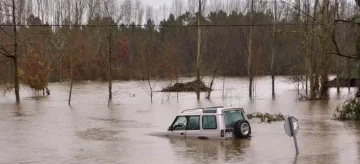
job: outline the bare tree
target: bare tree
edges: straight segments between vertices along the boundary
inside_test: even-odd
[[[142,24],[143,22],[144,12],[144,8],[140,0],[136,0],[134,6],[136,8],[134,8],[136,12],[135,11],[136,16],[135,21],[136,19],[136,24]]]
[[[253,51],[253,33],[254,27],[252,26],[255,22],[254,16],[255,12],[255,4],[254,0],[250,0],[252,1],[249,1],[250,5],[250,21],[249,19],[250,23],[249,32],[247,38],[247,51],[248,55],[247,62],[247,68],[249,80],[249,97],[252,98],[253,96],[253,80],[254,80],[252,68],[253,62],[252,63]]]
[[[309,59],[310,63],[310,69],[309,73],[310,79],[310,95],[311,99],[314,99],[316,96],[316,88],[318,87],[317,82],[317,76],[315,72],[316,72],[315,62],[315,53],[311,54]],[[319,2],[319,0],[315,0],[315,3],[313,9],[313,18],[316,18],[317,16],[317,9]],[[310,49],[314,49],[314,42],[312,38],[310,41]],[[312,29],[315,29],[315,25],[316,21],[317,20],[313,19],[312,24]]]
[[[13,26],[13,32],[14,38],[13,36],[14,44],[13,62],[14,64],[14,78],[15,88],[16,102],[19,103],[20,103],[19,85],[18,65],[18,45],[17,36],[16,15],[15,10],[16,12],[15,0],[12,0],[13,3],[12,8]]]
[[[214,67],[213,65],[214,69],[212,71],[212,76],[210,82],[208,93],[206,98],[209,99],[210,99],[212,90],[213,89],[214,81],[217,75],[217,74],[223,65],[223,64],[225,60],[226,62],[227,58],[224,60],[224,54],[225,50],[228,46],[228,43],[226,42],[224,42],[222,46],[221,44],[221,49],[219,53],[214,60]]]
[[[112,61],[113,45],[112,47],[113,39],[112,37],[113,33],[113,29],[111,28],[109,29],[108,40],[108,60],[109,64],[108,73],[108,80],[109,86],[108,84],[109,91],[109,95],[108,106],[110,102],[111,101],[113,96],[111,95],[113,94],[112,91],[112,75],[113,77],[112,72]]]
[[[166,4],[162,4],[164,5],[160,6],[160,11],[162,15],[161,21],[162,20],[163,20],[167,19],[168,15],[168,10]]]
[[[273,29],[272,33],[273,37],[273,43],[271,57],[271,71],[272,87],[272,97],[275,98],[275,75],[274,66],[274,62],[276,51],[277,31],[277,13],[278,15],[277,6],[277,0],[275,0],[274,3],[274,14]]]
[[[339,82],[340,74],[340,57],[338,56],[336,56],[336,83],[337,93],[339,96],[340,92],[340,80]],[[333,17],[334,20],[339,19],[339,5],[340,5],[338,0],[335,0],[334,8]],[[336,25],[334,25],[333,32],[333,34],[336,34]]]
[[[17,26],[17,22],[16,17],[17,19],[16,10],[16,5],[15,0],[12,0],[12,4],[10,5],[8,5],[12,7],[12,11],[11,18],[12,16],[12,21],[13,27],[12,25],[13,33],[12,35],[6,31],[3,27],[0,26],[1,31],[3,31],[7,36],[13,40],[13,53],[10,53],[5,46],[1,45],[0,46],[0,54],[12,60],[13,68],[14,83],[15,91],[16,103],[20,103],[19,84],[18,64],[18,37]]]
[[[183,13],[184,5],[183,0],[173,0],[172,3],[172,11],[174,12],[174,16],[177,17],[178,17]]]
[[[200,77],[201,59],[201,29],[200,24],[201,26],[202,8],[202,2],[203,1],[199,0],[198,7],[199,7],[198,12],[198,16],[197,21],[198,25],[197,28],[198,32],[197,41],[197,51],[196,68],[196,77],[197,85],[196,89],[197,99],[200,100],[200,89],[201,81]]]
[[[195,14],[195,13],[197,9],[197,5],[198,7],[197,2],[198,4],[197,0],[188,0],[188,10],[191,14]]]
[[[210,0],[210,4],[209,4],[211,12],[212,11],[218,11],[223,10],[223,3],[219,0]]]
[[[228,2],[226,6],[226,11],[229,13],[234,12],[239,13],[245,11],[245,8],[249,5],[247,4],[248,0],[229,0],[226,2]],[[241,7],[244,6],[244,8]],[[248,5],[243,5],[246,4]]]
[[[121,10],[123,11],[124,15],[124,19],[123,23],[125,24],[129,24],[131,23],[132,13],[132,5],[133,5],[131,0],[124,0],[122,4],[121,5]]]
[[[100,13],[98,11],[98,10],[100,7],[100,1],[98,0],[88,0],[88,8],[87,6],[88,12],[88,20],[90,20],[94,19],[95,15]]]

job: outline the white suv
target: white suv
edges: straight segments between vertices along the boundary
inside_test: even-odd
[[[235,108],[231,107],[227,108],[220,106],[218,107],[212,107],[191,109],[187,109],[182,112],[177,116],[168,130],[168,136],[171,137],[189,138],[206,139],[223,139],[246,138],[251,135],[251,128],[246,115],[242,108]]]

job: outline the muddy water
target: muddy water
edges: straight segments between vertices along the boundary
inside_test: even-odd
[[[247,99],[247,79],[237,78],[217,79],[212,100],[202,100],[198,102],[194,93],[180,93],[177,99],[176,94],[169,94],[157,93],[152,104],[148,95],[143,88],[147,86],[137,82],[117,82],[113,87],[117,91],[111,106],[107,107],[107,88],[106,84],[90,82],[77,85],[74,91],[72,107],[67,106],[67,85],[59,83],[50,84],[51,95],[47,97],[35,97],[31,91],[22,88],[22,104],[18,106],[14,105],[12,94],[0,98],[0,163],[24,163],[28,164],[55,163],[114,163],[153,164],[171,163],[175,164],[222,163],[236,164],[241,163],[318,163],[322,164],[335,163],[360,163],[360,125],[355,123],[335,121],[331,119],[335,107],[347,98],[348,90],[343,88],[341,95],[336,95],[336,90],[330,90],[331,101],[300,102],[296,100],[296,93],[295,84],[287,83],[285,78],[279,79],[276,87],[277,96],[276,100],[271,100],[271,83],[269,77],[257,78],[256,85],[256,98],[252,100]],[[165,129],[169,126],[177,113],[186,108],[215,105],[236,106],[244,107],[247,112],[253,112],[257,111],[293,115],[299,119],[300,125],[298,139],[300,154],[296,157],[292,138],[286,136],[283,129],[283,122],[269,124],[260,122],[256,120],[251,121],[253,137],[247,140],[227,141],[208,141],[172,139],[150,135]],[[158,82],[156,88],[169,84],[167,82]]]

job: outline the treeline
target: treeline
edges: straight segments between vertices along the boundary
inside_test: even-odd
[[[139,0],[78,0],[74,1],[64,0],[0,0],[0,53],[0,83],[7,83],[14,80],[13,71],[14,63],[10,54],[14,51],[14,42],[18,46],[16,52],[18,63],[20,81],[38,90],[47,85],[47,81],[107,80],[118,79],[123,80],[165,78],[175,79],[180,76],[194,76],[197,57],[197,22],[199,15],[197,11],[197,0],[189,0],[187,4],[180,0],[175,0],[170,8],[164,6],[157,10],[150,6],[146,6]],[[203,76],[245,76],[254,77],[260,75],[295,75],[302,76],[310,86],[312,98],[326,96],[327,88],[323,85],[329,74],[347,75],[354,71],[357,48],[357,28],[355,24],[336,20],[347,20],[351,22],[356,14],[356,3],[343,0],[323,0],[265,1],[261,0],[237,1],[202,1],[204,13],[200,15],[201,29],[201,71]],[[14,36],[14,23],[17,24],[16,38]],[[352,57],[341,58],[340,55]],[[16,21],[12,20],[15,14]]]

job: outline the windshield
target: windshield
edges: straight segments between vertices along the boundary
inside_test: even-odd
[[[235,110],[231,111],[224,111],[224,116],[226,128],[233,128],[234,124],[238,121],[240,120],[244,120],[244,117],[241,111]]]

